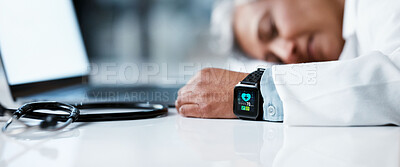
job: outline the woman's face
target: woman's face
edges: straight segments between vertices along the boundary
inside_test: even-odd
[[[274,62],[290,64],[296,63],[337,60],[342,50],[344,43],[342,36],[342,25],[344,5],[344,0],[260,0],[238,6],[235,11],[233,27],[237,41],[241,48],[249,55],[254,58]]]

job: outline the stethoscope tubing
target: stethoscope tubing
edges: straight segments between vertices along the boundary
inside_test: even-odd
[[[20,122],[25,125],[27,129],[39,128],[39,126],[31,126],[19,120],[21,117],[34,119],[38,119],[43,120],[49,117],[51,117],[63,123],[59,124],[55,126],[48,127],[43,130],[52,131],[57,131],[62,129],[68,126],[74,122],[91,122],[106,121],[129,120],[152,118],[168,114],[168,108],[165,106],[160,104],[140,103],[118,102],[111,102],[83,103],[72,105],[63,103],[55,102],[32,102],[24,105],[17,110],[9,109],[4,109],[9,112],[13,112],[11,117],[2,128],[3,133],[7,133],[7,129],[12,122],[16,121]],[[138,111],[118,113],[85,114],[80,114],[80,109],[141,109],[145,111]],[[53,114],[38,112],[33,111],[38,109],[62,110],[69,113],[69,115],[65,114]]]
[[[118,113],[119,112],[113,113],[109,113],[89,114],[81,113],[78,117],[74,122],[89,122],[106,121],[129,120],[141,119],[152,118],[168,114],[168,108],[165,106],[160,104],[142,103],[117,102],[97,102],[95,103],[83,103],[72,105],[79,109],[134,109],[151,110],[149,111],[138,111]],[[23,118],[38,119],[43,119],[49,116],[55,116],[58,121],[64,122],[68,120],[69,115],[63,114],[53,114],[38,112],[31,112],[24,115]],[[18,110],[12,109],[6,109],[10,112],[13,113]]]
[[[159,116],[165,115],[167,114],[167,110],[163,109],[157,109],[157,110],[137,112],[114,113],[98,114],[80,114],[79,117],[73,122],[92,122],[109,121],[130,120],[142,119],[158,117]],[[58,121],[64,122],[68,120],[68,115],[58,114],[50,114],[46,113],[32,112],[32,113],[24,115],[24,118],[37,119],[41,119],[41,120],[47,117],[48,116],[52,116],[56,117]]]

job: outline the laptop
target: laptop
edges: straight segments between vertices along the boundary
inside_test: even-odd
[[[147,102],[167,105],[172,107],[176,98],[178,89],[183,85],[176,85],[167,87],[151,85],[95,86],[89,83],[89,62],[81,33],[74,9],[72,0],[41,0],[37,1],[27,0],[20,0],[16,1],[0,1],[0,55],[3,68],[5,72],[7,81],[12,97],[16,101],[26,102],[35,101],[58,101],[71,103],[107,101],[130,102]]]

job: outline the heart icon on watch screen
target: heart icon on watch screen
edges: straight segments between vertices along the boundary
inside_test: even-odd
[[[242,93],[242,96],[241,94],[242,99],[246,102],[250,100],[251,96],[251,95],[246,93]]]

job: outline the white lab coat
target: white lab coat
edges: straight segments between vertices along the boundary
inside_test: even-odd
[[[276,88],[283,103],[284,123],[289,125],[334,126],[382,125],[391,124],[400,125],[400,0],[346,0],[344,17],[343,36],[346,41],[344,49],[338,61],[273,66],[272,73]]]

